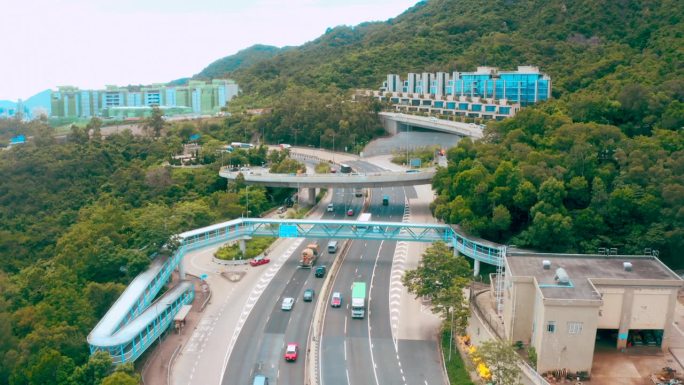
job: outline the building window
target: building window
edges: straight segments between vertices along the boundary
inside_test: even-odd
[[[568,322],[567,324],[568,330],[568,334],[581,334],[582,330],[583,324],[582,322]]]
[[[552,333],[556,332],[555,331],[555,327],[556,325],[555,321],[548,321],[547,326],[547,332]]]

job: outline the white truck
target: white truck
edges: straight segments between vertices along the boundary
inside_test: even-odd
[[[363,319],[365,315],[366,283],[364,282],[354,282],[352,287],[352,291],[351,314],[352,318],[359,318]]]

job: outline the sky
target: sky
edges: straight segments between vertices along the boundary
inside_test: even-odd
[[[255,44],[264,44],[277,46],[300,45],[323,34],[327,28],[339,25],[355,25],[365,21],[385,20],[397,16],[419,0],[21,0],[4,2],[0,12],[0,32],[2,56],[0,63],[0,100],[25,99],[46,89],[55,89],[60,85],[70,85],[85,89],[101,88],[108,84],[119,85],[161,83],[196,74],[213,61]]]

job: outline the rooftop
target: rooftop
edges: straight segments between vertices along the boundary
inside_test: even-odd
[[[677,284],[681,285],[681,279],[658,259],[651,256],[619,255],[613,256],[597,255],[512,253],[507,256],[507,266],[511,274],[518,277],[535,277],[545,298],[562,299],[577,299],[592,300],[600,298],[594,289],[594,285],[600,284],[599,280],[623,280],[632,284],[636,281],[648,286],[666,285],[671,286]],[[561,285],[555,278],[557,268],[562,268],[568,273],[570,285]],[[551,265],[549,269],[543,269],[542,260],[549,260]],[[627,271],[624,266],[624,262],[629,262],[632,266],[631,271]]]

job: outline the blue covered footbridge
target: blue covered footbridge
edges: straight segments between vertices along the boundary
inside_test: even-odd
[[[134,361],[170,326],[181,307],[192,302],[194,298],[194,288],[192,283],[184,280],[183,257],[187,252],[214,244],[258,236],[289,238],[353,239],[428,242],[442,241],[453,246],[456,251],[477,261],[499,266],[503,260],[501,256],[505,254],[505,246],[466,236],[456,228],[448,225],[387,222],[362,222],[342,220],[304,220],[242,218],[178,234],[180,245],[176,252],[164,261],[158,260],[152,263],[149,269],[136,277],[90,333],[88,339],[91,354],[101,350],[109,352],[115,364]],[[177,268],[182,282],[157,299],[157,294],[170,279],[172,273]]]

